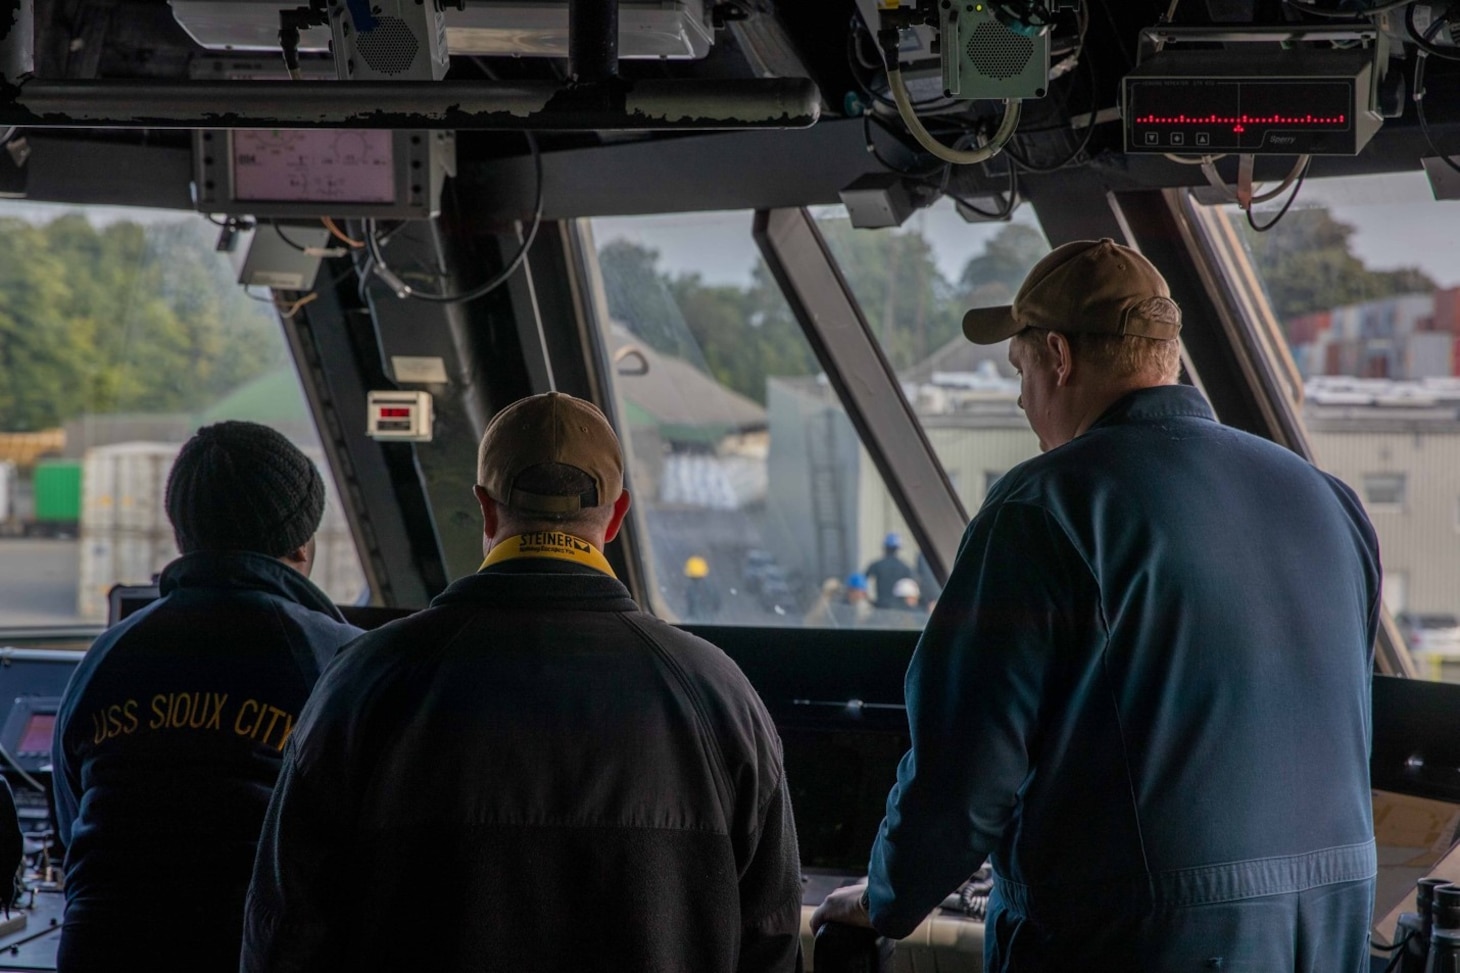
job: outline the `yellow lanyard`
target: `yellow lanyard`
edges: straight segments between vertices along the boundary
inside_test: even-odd
[[[481,565],[481,569],[510,560],[522,558],[547,558],[568,561],[590,567],[611,577],[616,577],[608,561],[592,544],[573,535],[557,531],[541,531],[512,536],[494,545]]]

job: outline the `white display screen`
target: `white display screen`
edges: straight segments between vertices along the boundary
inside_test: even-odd
[[[239,201],[322,203],[370,203],[391,204],[396,201],[393,132],[386,130],[240,130],[232,132],[232,155],[234,198]]]

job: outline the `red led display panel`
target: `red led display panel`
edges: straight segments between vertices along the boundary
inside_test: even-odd
[[[390,419],[395,418],[409,418],[411,414],[411,410],[404,407],[382,407],[379,411],[380,418]]]
[[[1282,81],[1165,79],[1128,79],[1126,101],[1128,150],[1196,154],[1235,152],[1299,153],[1341,151],[1353,137],[1353,84],[1343,79],[1306,82]]]

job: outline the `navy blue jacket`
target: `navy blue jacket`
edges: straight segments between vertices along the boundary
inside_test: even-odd
[[[282,760],[282,751],[315,680],[340,646],[361,634],[307,578],[276,559],[246,552],[200,552],[182,557],[165,567],[160,580],[161,599],[100,635],[72,676],[58,714],[53,749],[55,803],[61,838],[66,844],[66,917],[61,950],[62,970],[93,968],[98,957],[136,957],[157,968],[237,969],[242,910],[262,821]]]
[[[1363,956],[1375,862],[1368,770],[1372,652],[1381,598],[1376,537],[1355,495],[1344,485],[1282,447],[1217,423],[1196,389],[1168,386],[1141,390],[1119,400],[1083,436],[1014,468],[1000,480],[967,530],[951,577],[916,651],[905,682],[912,747],[903,760],[873,852],[869,897],[874,924],[887,935],[904,936],[990,854],[999,886],[987,942],[990,971],[1053,968],[1061,956],[1083,957],[1088,969],[1200,969],[1171,957],[1187,949],[1230,970],[1264,967],[1236,962],[1248,942],[1270,942],[1288,970],[1306,947],[1294,941],[1292,897],[1359,883],[1319,925],[1346,944],[1343,963]],[[1130,954],[1104,957],[1088,935],[1093,928],[1119,929]],[[1283,916],[1263,911],[1281,899]]]
[[[798,956],[801,888],[796,839],[776,731],[758,697],[736,665],[714,646],[639,611],[620,581],[582,565],[533,557],[497,564],[453,583],[424,611],[366,635],[326,671],[292,741],[265,827],[247,910],[243,970],[312,973],[416,970],[631,971],[635,973],[790,973]]]

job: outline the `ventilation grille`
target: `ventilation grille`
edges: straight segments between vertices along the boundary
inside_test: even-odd
[[[986,20],[976,27],[967,43],[967,55],[979,73],[991,79],[1004,80],[1019,76],[1029,64],[1034,52],[1034,41],[1029,37],[1012,31],[1001,23]]]
[[[357,51],[364,62],[374,73],[384,75],[397,75],[409,71],[419,51],[419,44],[413,32],[402,19],[392,16],[377,16],[375,29],[358,34]]]

